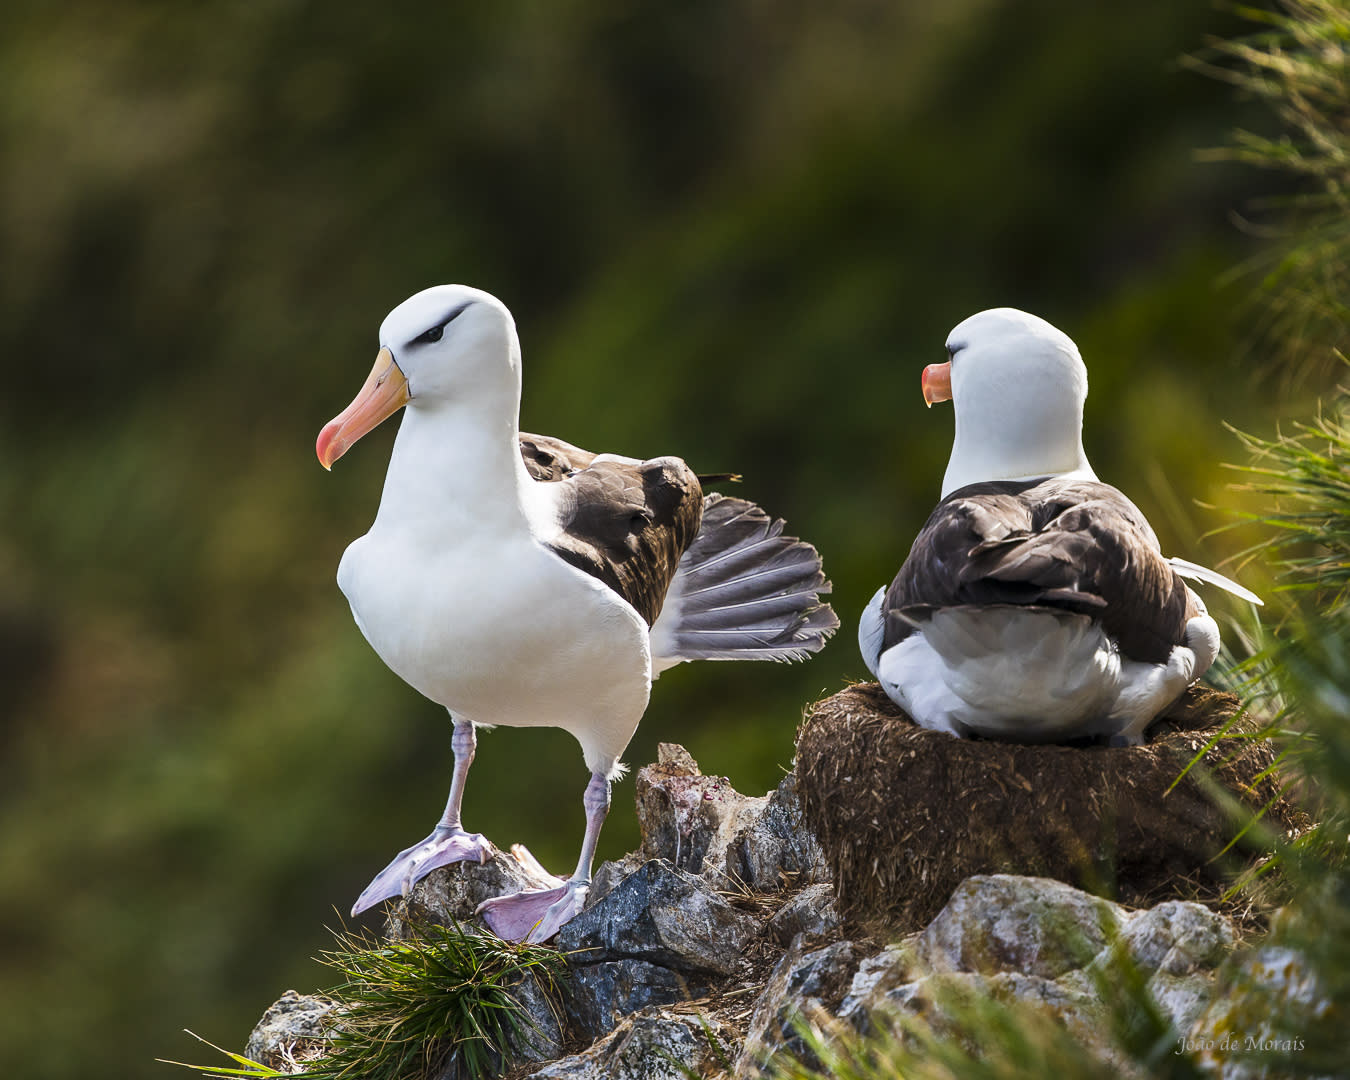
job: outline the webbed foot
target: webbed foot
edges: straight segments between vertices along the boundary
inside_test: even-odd
[[[555,889],[528,890],[483,901],[474,914],[482,914],[489,928],[500,937],[506,940],[542,943],[555,935],[561,927],[583,909],[590,887],[589,881],[568,881]]]
[[[462,829],[438,825],[426,839],[399,853],[372,881],[361,894],[352,909],[353,917],[387,899],[409,895],[414,885],[434,869],[464,861],[486,862],[497,849],[482,834],[466,832]]]

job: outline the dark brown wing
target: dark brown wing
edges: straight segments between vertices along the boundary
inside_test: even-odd
[[[555,438],[520,432],[519,439],[522,457],[532,477],[540,481],[556,481],[588,467],[597,455]]]
[[[953,493],[934,509],[886,596],[883,651],[912,633],[914,620],[939,607],[1003,604],[1044,607],[1094,616],[1130,659],[1163,663],[1174,645],[1182,642],[1192,594],[1162,557],[1152,530],[1139,510],[1116,488],[1094,481],[1052,479],[1040,482],[996,482],[969,486]]]
[[[562,532],[548,544],[564,560],[603,582],[628,601],[650,625],[656,621],[683,554],[699,532],[704,498],[698,478],[682,460],[670,456],[637,463],[595,455],[550,437],[521,434],[522,457],[535,480],[559,483]]]

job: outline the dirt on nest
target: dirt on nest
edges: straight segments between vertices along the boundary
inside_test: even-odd
[[[804,814],[826,852],[846,930],[885,937],[918,929],[935,917],[957,884],[972,874],[1011,873],[1052,877],[1130,905],[1170,898],[1196,899],[1196,887],[1214,889],[1231,880],[1234,859],[1218,857],[1236,833],[1233,816],[1216,801],[1215,786],[1239,800],[1246,816],[1270,802],[1266,820],[1272,828],[1291,835],[1305,824],[1299,812],[1278,793],[1278,777],[1261,775],[1275,760],[1276,750],[1266,738],[1221,738],[1174,788],[1174,781],[1211,737],[1240,711],[1236,696],[1196,685],[1150,728],[1146,745],[1135,747],[1032,745],[958,738],[918,727],[875,683],[854,685],[811,706],[798,732],[796,770]],[[1241,716],[1229,731],[1251,735],[1259,724]]]

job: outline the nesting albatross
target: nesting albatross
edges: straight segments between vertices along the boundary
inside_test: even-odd
[[[446,810],[429,837],[400,853],[359,896],[352,914],[406,892],[432,869],[459,861],[487,859],[494,848],[484,837],[461,827],[461,803],[479,725],[553,726],[576,736],[592,776],[584,794],[585,834],[575,873],[556,887],[491,899],[479,910],[501,937],[544,941],[583,907],[611,782],[623,769],[619,759],[645,712],[652,679],[667,667],[692,658],[798,660],[820,649],[839,621],[818,595],[829,591],[817,553],[750,502],[703,493],[699,479],[680,458],[641,460],[589,453],[556,439],[518,433],[522,359],[514,323],[504,304],[482,291],[450,284],[424,290],[397,306],[382,323],[377,363],[354,402],[320,432],[315,450],[326,469],[379,422],[405,406],[375,522],[343,555],[337,576],[360,630],[387,665],[410,685],[452,713],[454,769]]]
[[[1103,735],[1114,745],[1137,745],[1149,723],[1206,671],[1219,651],[1219,628],[1183,578],[1203,580],[1259,604],[1254,594],[1212,570],[1163,555],[1149,522],[1123,493],[1097,479],[1083,451],[1081,433],[1088,374],[1073,341],[1048,322],[1012,308],[983,311],[960,323],[947,338],[948,362],[927,366],[921,381],[926,402],[953,401],[956,431],[939,503],[921,530],[892,585],[878,590],[860,619],[859,642],[864,661],[890,697],[922,726],[959,736],[978,735],[1028,743]]]

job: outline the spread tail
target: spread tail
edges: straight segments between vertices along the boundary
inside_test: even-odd
[[[813,545],[782,533],[784,521],[771,519],[760,507],[740,499],[713,494],[706,496],[700,532],[684,554],[661,613],[651,631],[653,667],[658,671],[685,659],[800,660],[820,650],[840,623],[830,606],[819,598],[832,589],[822,570],[820,557]]]

